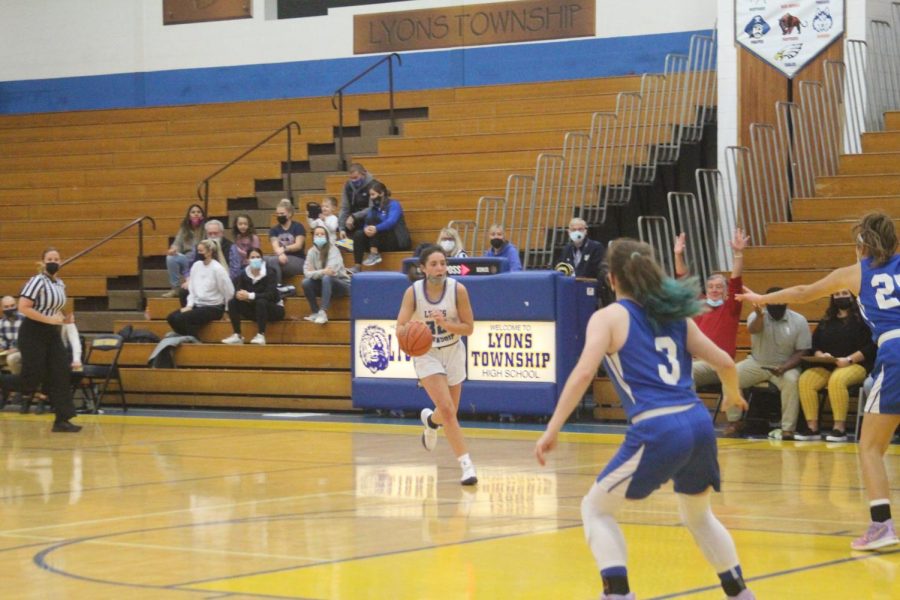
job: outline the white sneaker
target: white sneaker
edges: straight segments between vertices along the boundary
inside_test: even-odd
[[[328,318],[326,313],[324,310],[320,310],[313,320],[313,323],[318,324],[324,324],[328,322]]]
[[[258,345],[266,345],[266,340],[265,335],[261,333],[257,333],[251,340],[250,343]]]
[[[469,486],[476,485],[478,482],[476,471],[474,464],[470,464],[467,466],[462,468],[461,485],[465,486]]]
[[[374,266],[382,262],[382,258],[380,253],[370,253],[368,257],[363,261],[362,266]]]
[[[322,311],[317,311],[319,312],[312,313],[303,317],[305,321],[315,322],[316,319],[321,312]]]
[[[437,429],[431,428],[428,423],[429,417],[433,414],[433,410],[425,407],[420,414],[420,418],[424,426],[424,430],[422,434],[422,444],[426,450],[431,451],[436,447],[438,437],[437,434]]]
[[[243,338],[239,334],[235,333],[222,340],[222,344],[232,344],[230,345],[239,344],[243,344]]]

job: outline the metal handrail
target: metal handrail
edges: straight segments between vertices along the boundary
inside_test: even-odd
[[[209,184],[210,180],[223,172],[272,139],[283,131],[287,130],[286,152],[287,170],[288,192],[289,197],[293,204],[292,166],[291,151],[292,147],[291,134],[292,127],[296,128],[298,134],[302,133],[300,125],[297,121],[290,121],[273,132],[256,144],[217,170],[208,176],[198,184],[197,191],[198,199],[203,202],[204,215],[208,218]]]
[[[389,109],[390,127],[390,135],[396,135],[398,131],[395,121],[394,110],[393,58],[397,59],[398,65],[402,65],[402,60],[399,54],[395,53],[391,53],[372,65],[338,88],[332,95],[332,106],[339,111],[338,145],[339,155],[339,167],[342,171],[347,169],[347,164],[344,149],[343,93],[344,89],[354,83],[385,62],[388,63]],[[337,105],[335,102],[335,97],[337,97]]]
[[[138,279],[141,303],[141,309],[146,308],[146,298],[144,286],[143,265],[143,222],[146,220],[151,223],[153,230],[157,230],[155,220],[151,217],[146,215],[135,219],[104,238],[65,260],[60,264],[60,268],[74,261],[87,254],[131,228],[137,225],[138,229],[138,252],[137,256],[138,264]]]

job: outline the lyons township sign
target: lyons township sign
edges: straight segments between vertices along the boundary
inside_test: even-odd
[[[844,33],[844,0],[735,0],[735,34],[737,43],[780,71],[790,79]]]

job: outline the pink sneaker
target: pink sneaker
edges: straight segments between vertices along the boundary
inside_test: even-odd
[[[737,596],[729,597],[728,596],[728,600],[755,600],[755,595],[748,589],[744,589]]]
[[[632,592],[625,595],[617,594],[609,594],[611,595],[603,594],[601,596],[601,600],[636,600],[636,595]]]
[[[851,542],[851,549],[863,551],[874,550],[900,543],[900,541],[895,532],[892,519],[885,522],[872,522],[864,535]]]

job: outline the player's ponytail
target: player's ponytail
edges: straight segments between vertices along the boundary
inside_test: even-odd
[[[615,276],[617,288],[643,306],[651,323],[655,327],[665,323],[691,317],[702,312],[702,304],[699,300],[700,288],[696,277],[676,280],[665,275],[653,256],[653,249],[648,244],[631,239],[625,238],[614,241],[611,245],[609,258],[610,272]]]
[[[879,266],[890,260],[897,250],[897,240],[895,228],[892,220],[888,215],[878,212],[873,212],[864,216],[854,228],[858,248],[862,253],[871,258],[873,266]]]

